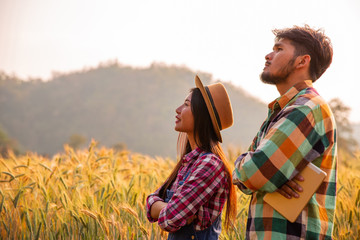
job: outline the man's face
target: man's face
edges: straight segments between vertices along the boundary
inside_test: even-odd
[[[265,56],[266,61],[265,66],[261,75],[259,76],[264,83],[273,84],[275,85],[281,83],[286,82],[287,79],[294,70],[295,68],[294,64],[296,57],[294,57],[295,48],[288,39],[282,39],[274,43],[273,51]]]

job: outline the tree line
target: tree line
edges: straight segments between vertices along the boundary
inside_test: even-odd
[[[163,64],[155,63],[146,68],[135,68],[112,61],[90,69],[85,69],[68,73],[56,73],[50,81],[44,81],[40,79],[23,80],[0,72],[0,148],[3,154],[9,149],[13,149],[15,153],[31,151],[41,154],[51,155],[63,150],[63,144],[69,144],[75,148],[84,147],[93,139],[105,146],[120,150],[126,148],[144,154],[174,157],[176,153],[177,134],[174,130],[175,110],[183,101],[190,89],[194,87],[194,77],[197,73],[206,85],[215,81],[211,74],[203,72],[195,72],[185,67],[179,66],[168,66]],[[234,126],[224,131],[224,143],[239,148],[248,146],[261,123],[265,119],[267,112],[266,104],[251,96],[244,90],[229,83],[223,82],[227,89],[233,105],[234,117]],[[353,146],[356,141],[352,135],[352,126],[346,121],[350,110],[338,100],[332,108],[339,113],[336,117],[341,119],[337,122],[343,133],[340,138],[344,146]]]

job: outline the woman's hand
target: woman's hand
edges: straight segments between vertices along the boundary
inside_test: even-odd
[[[293,180],[290,180],[286,183],[279,189],[276,191],[278,192],[285,197],[289,199],[293,198],[291,197],[299,198],[299,194],[296,192],[302,192],[303,190],[301,186],[296,182],[294,180],[300,181],[300,182],[304,181],[304,178],[300,175],[299,174],[295,176]]]
[[[188,221],[186,223],[187,225],[193,222],[197,217],[195,214],[194,216],[193,216],[186,220]]]
[[[153,219],[158,219],[159,217],[160,211],[167,206],[167,203],[166,203],[162,201],[156,201],[151,207],[150,214]]]

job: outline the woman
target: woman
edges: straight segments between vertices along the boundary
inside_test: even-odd
[[[182,105],[176,109],[176,119],[175,130],[179,132],[178,147],[180,154],[180,160],[177,164],[168,178],[162,186],[152,194],[147,197],[147,216],[150,222],[158,221],[159,226],[170,233],[168,239],[217,239],[221,231],[221,213],[226,203],[225,225],[226,229],[235,217],[236,211],[236,195],[232,181],[231,170],[220,145],[222,141],[220,130],[230,127],[233,123],[233,118],[231,104],[225,88],[220,82],[204,87],[197,75],[195,81],[197,88],[192,89]]]

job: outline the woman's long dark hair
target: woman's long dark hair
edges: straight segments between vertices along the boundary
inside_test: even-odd
[[[217,137],[208,111],[204,100],[199,89],[194,87],[190,92],[192,93],[191,102],[191,108],[194,119],[194,138],[197,144],[202,150],[216,154],[222,161],[224,163],[227,179],[229,189],[226,206],[225,225],[227,230],[231,222],[235,220],[236,212],[236,194],[234,185],[232,183],[232,171]],[[159,195],[161,198],[165,199],[166,195],[166,189],[170,188],[177,176],[179,170],[182,165],[184,155],[192,151],[188,140],[185,133],[179,133],[178,142],[178,154],[180,159],[168,178],[160,190]]]

